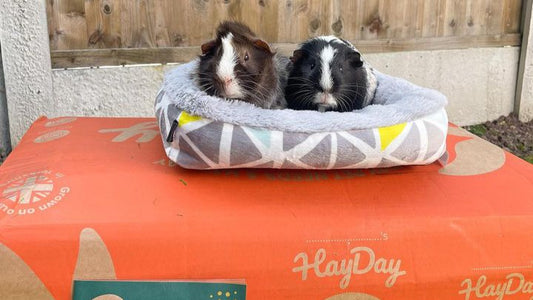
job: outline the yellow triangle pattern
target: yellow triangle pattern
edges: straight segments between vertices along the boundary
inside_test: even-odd
[[[191,115],[184,111],[182,111],[179,116],[178,119],[178,123],[180,127],[184,126],[185,124],[201,120],[202,118],[198,116]]]
[[[401,134],[405,127],[406,127],[407,123],[401,123],[403,124],[392,125],[394,126],[384,127],[378,128],[380,138],[381,142],[381,151],[383,151],[389,146],[391,142]]]

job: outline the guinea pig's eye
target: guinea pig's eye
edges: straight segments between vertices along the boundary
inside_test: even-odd
[[[245,54],[244,59],[244,61],[248,61],[249,59],[249,55],[247,54]]]
[[[339,68],[340,72],[344,71],[343,70],[343,67],[341,65]]]
[[[312,63],[310,66],[311,69],[314,69],[315,65],[315,63]]]

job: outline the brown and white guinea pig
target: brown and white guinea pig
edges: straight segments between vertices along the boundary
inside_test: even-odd
[[[290,65],[289,59],[275,53],[266,42],[260,39],[245,25],[241,23],[227,21],[220,24],[216,31],[216,38],[202,45],[202,50],[196,76],[196,81],[200,89],[213,96],[244,101],[262,108],[286,108],[286,103],[283,92],[285,87]]]
[[[309,40],[300,45],[291,58],[293,64],[285,91],[288,108],[300,110],[336,111],[345,112],[360,109],[370,104],[373,98],[377,85],[377,81],[372,69],[363,61],[360,54],[354,46],[348,42],[333,36],[321,36]]]

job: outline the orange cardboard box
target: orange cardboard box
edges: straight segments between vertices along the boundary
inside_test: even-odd
[[[36,121],[0,169],[0,299],[70,299],[74,279],[141,280],[201,280],[206,279],[245,280],[247,299],[533,299],[533,166],[458,128],[451,127],[448,139],[449,164],[385,169],[320,171],[258,170],[195,171],[178,168],[166,158],[155,119],[139,118],[42,118]]]

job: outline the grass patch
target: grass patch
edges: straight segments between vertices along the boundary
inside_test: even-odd
[[[480,125],[475,125],[466,127],[467,130],[472,133],[476,135],[481,137],[482,136],[487,132],[487,128],[482,124],[478,124]]]

